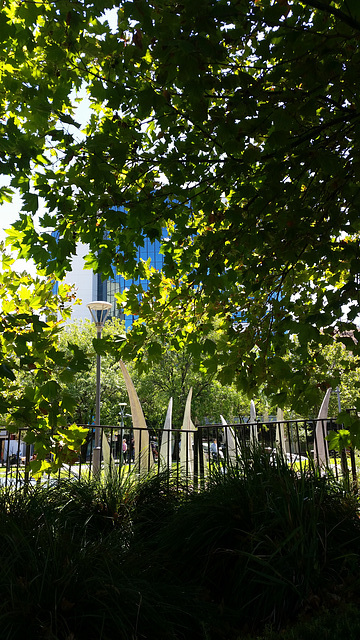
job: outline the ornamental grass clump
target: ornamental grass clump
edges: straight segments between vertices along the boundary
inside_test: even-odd
[[[258,628],[269,622],[277,625],[294,617],[314,593],[325,599],[328,592],[336,589],[353,575],[358,581],[359,571],[360,526],[355,498],[345,494],[339,485],[325,477],[296,474],[280,457],[273,461],[260,450],[255,450],[248,459],[243,459],[241,469],[230,468],[213,476],[209,489],[195,496],[176,513],[171,523],[161,531],[158,544],[165,547],[172,556],[175,571],[187,581],[201,586],[204,593],[217,609],[221,623],[220,635],[228,625],[234,628]]]
[[[276,631],[313,606],[338,600],[345,594],[348,601],[356,600],[359,583],[360,524],[356,500],[330,478],[296,473],[282,460],[272,458],[256,448],[249,457],[243,457],[238,467],[218,468],[201,491],[189,490],[189,484],[173,485],[166,474],[144,478],[108,475],[97,481],[67,481],[51,487],[29,487],[22,491],[0,490],[0,627],[2,640],[32,639],[61,640],[214,640],[238,640],[250,631],[259,636],[267,625]]]
[[[0,624],[2,640],[30,639],[73,640],[127,640],[140,637],[157,638],[178,638],[181,629],[198,628],[198,623],[192,615],[187,600],[195,591],[185,593],[170,571],[160,577],[154,575],[155,558],[148,554],[146,539],[137,539],[134,530],[136,517],[143,526],[141,508],[146,490],[141,483],[107,477],[104,482],[64,482],[57,486],[46,488],[30,488],[15,492],[4,489],[0,494]],[[167,500],[172,513],[174,496],[161,496],[161,513],[165,516]],[[145,482],[152,489],[155,506],[158,502],[153,481]],[[154,525],[159,526],[158,510],[153,517]],[[158,479],[159,494],[162,483]]]

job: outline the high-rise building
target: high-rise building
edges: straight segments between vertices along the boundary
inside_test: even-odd
[[[130,328],[134,320],[134,316],[126,316],[116,302],[116,294],[121,293],[133,284],[141,284],[145,291],[149,281],[141,279],[126,279],[118,274],[114,278],[102,280],[101,274],[96,274],[92,271],[88,269],[84,269],[84,260],[85,256],[88,252],[88,246],[79,243],[77,252],[72,261],[72,269],[68,273],[65,280],[68,284],[75,284],[77,298],[81,303],[73,306],[72,320],[89,318],[89,311],[87,307],[88,303],[95,300],[104,300],[110,302],[112,306],[110,316],[124,319],[126,329]],[[163,256],[160,252],[160,242],[157,240],[151,242],[147,237],[144,241],[144,247],[138,247],[137,259],[146,261],[150,258],[150,265],[156,269],[161,271],[163,264]]]
[[[122,292],[127,289],[133,284],[141,284],[144,291],[148,289],[148,281],[143,279],[127,279],[117,274],[114,279],[109,279],[102,282],[100,273],[98,275],[98,299],[106,300],[112,304],[111,316],[115,317],[119,317],[125,321],[125,329],[130,328],[135,318],[134,316],[125,316],[121,308],[117,306],[115,294]],[[144,238],[144,247],[139,246],[137,249],[137,260],[147,261],[150,257],[150,266],[160,271],[163,266],[163,256],[160,252],[160,242],[157,240],[151,242],[148,238]]]

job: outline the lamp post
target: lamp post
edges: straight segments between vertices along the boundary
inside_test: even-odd
[[[93,455],[93,471],[94,475],[99,474],[101,461],[100,455],[101,453],[101,440],[100,417],[100,383],[101,361],[100,354],[97,354],[96,361],[96,394],[95,417],[95,445]],[[87,305],[95,324],[97,331],[97,338],[100,339],[104,325],[111,307],[111,303],[104,301],[93,301]]]
[[[121,430],[123,430],[124,426],[125,408],[127,405],[127,403],[119,403],[120,410],[119,413],[121,424]]]

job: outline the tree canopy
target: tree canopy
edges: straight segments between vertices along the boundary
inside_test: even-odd
[[[189,350],[223,381],[235,380],[245,391],[262,384],[278,404],[285,403],[291,386],[306,394],[312,372],[321,361],[316,345],[330,344],[336,334],[355,351],[359,349],[348,333],[355,330],[359,307],[360,106],[358,81],[360,69],[360,11],[357,0],[161,0],[123,0],[117,11],[117,25],[109,24],[105,11],[113,8],[110,0],[38,2],[4,0],[0,21],[2,45],[0,127],[1,170],[9,182],[0,192],[3,199],[11,197],[11,189],[19,188],[23,197],[23,212],[8,237],[23,257],[33,257],[39,265],[62,276],[79,241],[90,244],[88,265],[108,277],[116,271],[131,276],[151,276],[151,285],[139,304],[140,284],[125,294],[121,304],[141,318],[122,347],[125,355],[158,357],[168,336],[174,349],[187,343]],[[163,240],[164,268],[161,275],[136,259],[136,247],[147,237],[161,240],[165,228],[167,237]],[[77,113],[74,105],[86,95],[90,105],[89,115]],[[216,343],[206,338],[216,322],[224,337]],[[33,226],[41,197],[46,206],[38,229]],[[289,348],[296,352],[296,368],[282,358]],[[325,367],[320,382],[328,384]]]
[[[66,392],[67,386],[76,373],[87,368],[88,362],[83,352],[75,343],[69,344],[66,352],[59,344],[59,337],[64,320],[70,316],[70,305],[75,297],[70,285],[60,285],[56,295],[53,290],[54,280],[50,278],[33,278],[24,272],[18,273],[13,268],[13,259],[0,247],[0,408],[1,424],[11,432],[17,432],[22,428],[21,437],[27,444],[35,446],[36,460],[31,463],[33,472],[55,469],[64,461],[68,460],[80,446],[87,431],[74,425],[68,426],[68,416],[75,407],[71,394]]]
[[[90,365],[86,371],[80,369],[66,386],[66,390],[73,400],[73,407],[69,417],[75,422],[82,425],[93,424],[95,416],[96,386],[95,346],[102,353],[101,364],[100,388],[101,400],[101,424],[106,425],[115,425],[119,423],[120,402],[128,402],[128,398],[125,383],[119,364],[110,353],[111,347],[123,335],[124,329],[123,323],[116,318],[106,322],[102,334],[102,340],[98,339],[95,324],[89,320],[67,323],[59,338],[59,345],[66,352],[70,352],[75,343],[86,356]]]
[[[173,400],[172,423],[174,428],[182,428],[185,406],[190,387],[192,387],[192,411],[193,419],[198,425],[207,422],[220,423],[220,413],[225,416],[229,423],[236,421],[249,414],[250,400],[232,385],[222,385],[214,379],[214,374],[209,374],[204,367],[198,370],[191,355],[185,347],[179,353],[167,347],[159,362],[149,363],[143,372],[139,373],[132,362],[127,362],[126,366],[134,383],[144,414],[148,426],[152,428],[163,428],[170,396]],[[97,341],[95,324],[89,321],[68,323],[59,336],[59,345],[65,352],[75,344],[82,350],[90,362],[94,362],[95,353],[94,344],[102,348],[101,369],[101,421],[103,425],[120,425],[120,403],[128,403],[124,413],[131,411],[125,383],[117,357],[116,342],[122,339],[124,328],[123,323],[117,319],[107,320],[104,329],[101,344]],[[65,386],[66,393],[73,399],[73,407],[68,416],[78,424],[92,424],[95,412],[96,369],[93,365],[87,371],[81,370]],[[255,398],[258,413],[264,413],[266,409],[266,399]],[[129,420],[125,419],[125,425],[129,426]]]

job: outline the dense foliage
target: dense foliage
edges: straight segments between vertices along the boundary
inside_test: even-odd
[[[359,310],[359,118],[359,11],[356,0],[181,0],[124,0],[109,23],[103,12],[113,7],[112,0],[42,2],[3,0],[1,17],[1,170],[10,183],[0,190],[4,199],[17,187],[23,195],[22,215],[9,237],[22,254],[61,276],[79,240],[90,244],[88,265],[110,277],[114,270],[132,276],[151,276],[152,283],[139,308],[140,284],[124,295],[121,304],[147,322],[135,325],[124,348],[126,357],[135,356],[141,364],[146,346],[153,357],[160,355],[169,336],[173,348],[187,347],[224,381],[235,380],[245,391],[264,383],[280,404],[286,402],[289,388],[296,386],[299,396],[307,393],[312,370],[319,363],[317,344],[330,344],[336,331],[344,334],[344,342],[355,348],[350,336]],[[162,241],[165,260],[163,274],[149,273],[149,265],[136,262],[136,248],[144,237],[161,239],[165,228],[166,239]],[[46,204],[39,232],[32,222],[41,196]],[[223,333],[222,341],[204,340],[216,321]],[[81,102],[85,95],[91,108],[75,115],[74,97]],[[297,353],[296,368],[281,358],[289,348]],[[322,384],[328,383],[324,367]]]
[[[0,491],[1,572],[0,577],[0,621],[3,639],[29,638],[123,640],[146,638],[150,640],[181,640],[186,637],[198,640],[239,640],[252,630],[258,638],[265,626],[272,626],[278,637],[280,628],[292,622],[299,613],[306,612],[309,621],[315,610],[332,608],[338,636],[327,634],[326,638],[347,637],[355,640],[359,627],[358,595],[360,526],[356,501],[324,478],[300,477],[284,465],[270,466],[266,457],[255,455],[255,459],[243,461],[244,469],[213,477],[211,486],[199,494],[173,487],[167,477],[146,478],[139,482],[125,475],[120,479],[110,477],[104,482],[66,482],[48,488],[30,487],[24,492]],[[351,619],[342,618],[335,606],[355,603]],[[283,637],[306,637],[293,635],[287,629]]]
[[[66,351],[59,347],[59,335],[65,319],[69,317],[74,294],[69,286],[61,284],[56,295],[53,290],[54,280],[50,278],[32,277],[25,272],[17,273],[13,268],[13,260],[0,248],[0,412],[2,424],[11,432],[17,432],[19,428],[23,429],[22,438],[27,444],[34,444],[37,458],[32,464],[32,471],[45,470],[51,467],[56,468],[77,450],[84,436],[83,431],[75,426],[68,426],[68,417],[74,406],[72,396],[66,392],[68,383],[72,380],[76,372],[86,368],[87,362],[83,353],[74,342]]]
[[[96,377],[96,354],[95,347],[100,348],[102,353],[101,362],[100,390],[101,400],[101,418],[102,424],[116,425],[119,421],[120,403],[128,401],[124,380],[119,365],[109,353],[111,346],[118,341],[123,339],[124,328],[122,322],[115,320],[106,323],[102,334],[102,341],[98,343],[96,327],[89,319],[84,322],[72,322],[67,324],[59,337],[59,346],[66,351],[70,350],[75,343],[82,350],[88,361],[88,368],[77,372],[67,386],[67,393],[72,397],[73,407],[69,415],[73,421],[79,424],[93,424],[95,415]]]
[[[185,346],[181,352],[172,351],[168,347],[158,363],[149,361],[142,372],[138,373],[132,362],[126,364],[134,383],[148,426],[159,428],[163,426],[170,398],[173,398],[172,424],[176,428],[181,428],[187,395],[192,386],[192,414],[196,424],[203,424],[208,420],[219,424],[222,413],[229,422],[249,415],[250,399],[230,385],[222,385],[214,379],[214,374],[208,373],[204,367],[198,371],[192,355]],[[60,347],[64,349],[75,344],[82,350],[92,364],[87,371],[79,371],[71,380],[67,386],[67,393],[72,397],[74,406],[69,414],[72,420],[79,424],[91,424],[94,418],[95,406],[96,375],[94,341],[97,345],[95,325],[89,321],[81,322],[68,323],[59,338]],[[124,380],[117,357],[117,344],[123,340],[124,326],[120,321],[114,319],[106,322],[103,332],[101,367],[101,424],[114,425],[121,423],[121,412],[120,403],[129,402]],[[266,410],[266,399],[260,398],[255,401],[259,414]],[[130,410],[129,404],[125,411],[125,425],[130,426],[128,414]]]

